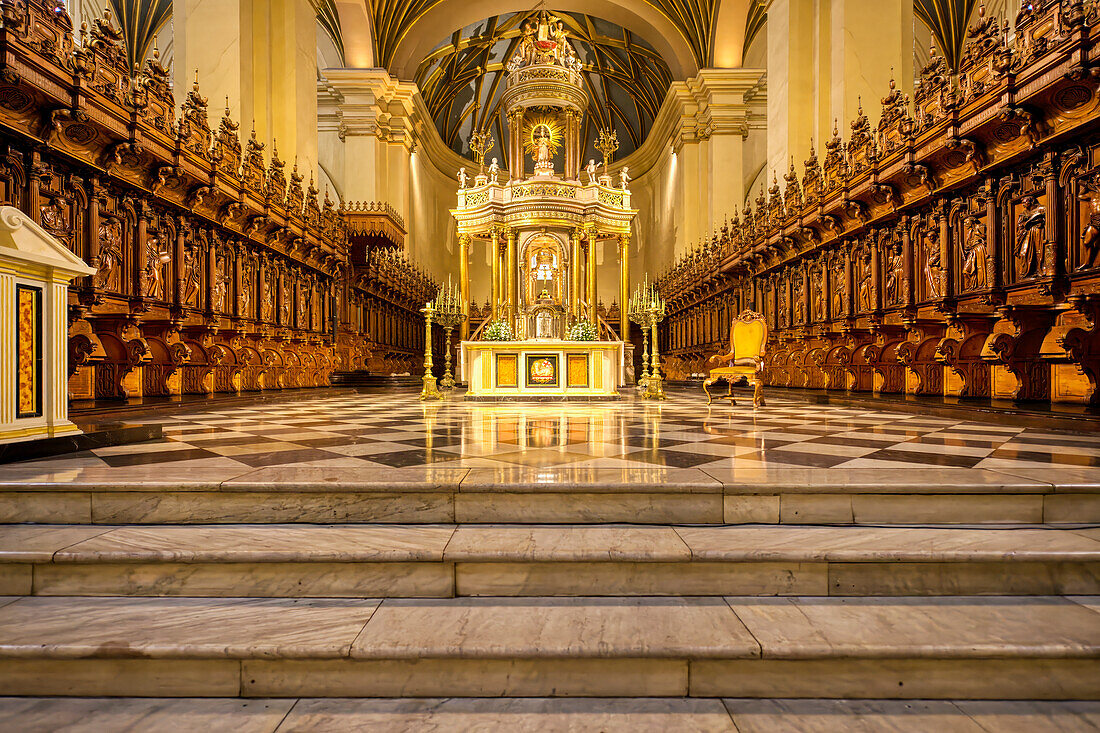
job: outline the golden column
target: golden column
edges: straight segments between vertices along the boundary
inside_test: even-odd
[[[620,339],[625,342],[629,342],[629,321],[627,303],[629,296],[629,258],[630,234],[624,234],[619,237],[620,271],[619,305],[620,309]]]
[[[581,319],[580,302],[580,293],[582,285],[581,274],[582,261],[580,240],[583,232],[579,229],[574,229],[571,234],[571,267],[570,307],[569,313],[572,319],[577,320]]]
[[[507,312],[510,318],[514,318],[517,303],[516,294],[516,283],[517,261],[516,240],[517,236],[514,229],[509,228],[506,233],[507,240],[506,253],[506,293],[505,300],[507,304]]]
[[[596,286],[596,252],[597,232],[590,230],[587,233],[588,260],[586,270],[588,310],[588,319],[594,325],[598,324],[597,313]]]
[[[469,303],[470,299],[469,284],[469,252],[471,237],[467,234],[459,234],[458,239],[459,246],[460,290],[463,312],[467,315],[467,319],[460,326],[460,340],[468,340],[470,334],[469,317]]]
[[[500,297],[500,268],[499,233],[497,227],[492,227],[489,233],[489,250],[491,258],[491,317],[494,321],[498,318]]]

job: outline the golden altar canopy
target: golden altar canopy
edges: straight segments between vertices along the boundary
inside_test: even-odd
[[[532,337],[541,332],[533,308],[540,305],[544,320],[551,311],[560,314],[561,326],[553,329],[559,339],[567,327],[582,320],[597,324],[597,248],[601,243],[615,247],[620,263],[618,303],[627,301],[631,223],[637,212],[630,205],[629,177],[624,173],[614,185],[605,168],[601,177],[593,160],[582,169],[581,121],[588,102],[579,61],[560,18],[544,10],[524,23],[522,38],[508,64],[503,102],[508,122],[507,152],[513,168],[505,181],[494,157],[486,170],[482,164],[471,186],[465,169],[459,171],[458,205],[451,212],[457,222],[462,300],[468,310],[470,301],[469,262],[472,247],[486,246],[491,267],[490,298],[491,320],[506,319],[516,335]],[[629,339],[629,323],[623,307],[619,324],[607,324],[624,341]],[[462,338],[470,337],[468,324]]]

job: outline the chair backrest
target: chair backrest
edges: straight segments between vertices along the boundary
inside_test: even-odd
[[[767,325],[762,315],[750,310],[744,310],[734,321],[731,328],[731,351],[735,354],[734,358],[763,357],[767,338]]]

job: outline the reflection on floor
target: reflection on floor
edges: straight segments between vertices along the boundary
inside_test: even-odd
[[[418,403],[413,394],[344,395],[277,404],[235,407],[146,419],[164,424],[164,440],[106,448],[33,462],[42,467],[116,467],[170,464],[174,467],[360,466],[415,467],[436,463],[458,468],[531,467],[623,468],[662,466],[672,468],[752,468],[756,467],[857,468],[954,467],[959,468],[1100,467],[1100,435],[1073,434],[987,423],[839,406],[815,405],[769,397],[769,407],[755,410],[749,405],[707,407],[698,393],[679,392],[662,404],[630,400],[614,403]]]

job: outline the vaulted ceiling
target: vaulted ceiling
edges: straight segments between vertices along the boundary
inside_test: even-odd
[[[461,155],[470,155],[469,140],[474,130],[489,130],[498,144],[493,154],[505,165],[506,122],[500,99],[504,90],[504,67],[518,45],[523,21],[538,11],[492,16],[469,27],[457,30],[428,55],[418,68],[415,79],[445,143]],[[560,13],[570,33],[570,41],[583,65],[583,77],[590,102],[581,136],[586,143],[585,158],[601,158],[591,145],[599,129],[614,128],[620,141],[619,156],[630,154],[645,138],[673,78],[667,65],[648,43],[622,27],[597,18],[574,13]]]
[[[720,0],[646,0],[638,3],[650,7],[662,15],[672,24],[691,50],[697,67],[707,66],[711,59]],[[391,68],[399,45],[415,25],[426,17],[430,11],[443,4],[445,0],[369,0],[374,32],[376,61],[379,66]],[[514,10],[517,8],[503,8],[501,3],[496,3],[498,10]],[[562,10],[574,9],[563,6]],[[529,4],[523,10],[531,9]]]

